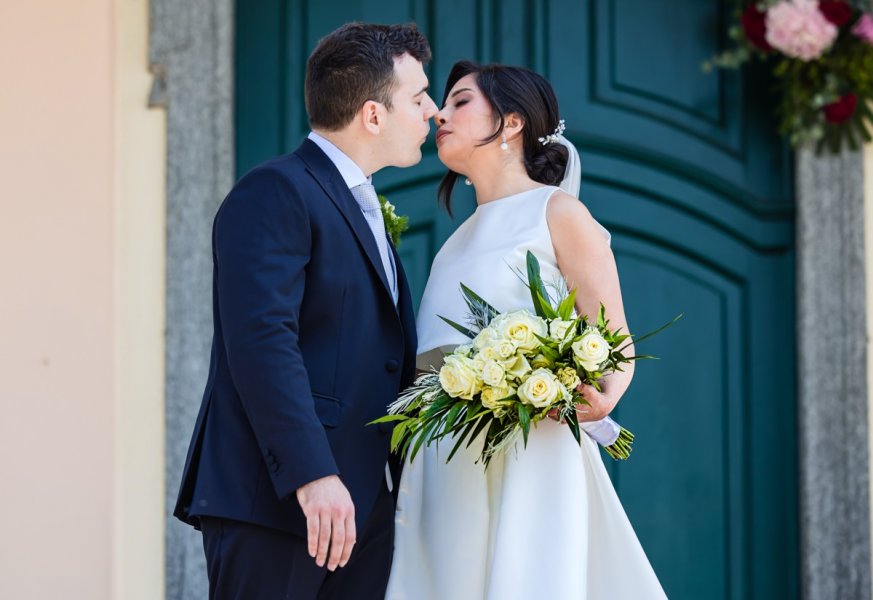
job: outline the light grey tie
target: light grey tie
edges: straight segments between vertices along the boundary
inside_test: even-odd
[[[380,204],[377,194],[373,185],[365,182],[350,189],[357,201],[372,232],[378,247],[383,266],[394,302],[397,303],[397,289],[396,276]]]

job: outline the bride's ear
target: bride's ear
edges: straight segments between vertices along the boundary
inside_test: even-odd
[[[503,133],[505,133],[507,140],[511,140],[521,135],[524,125],[524,120],[516,113],[510,113],[504,117],[504,126]]]

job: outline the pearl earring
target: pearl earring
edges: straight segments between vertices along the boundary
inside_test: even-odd
[[[502,142],[500,145],[501,150],[506,151],[509,149],[507,142],[505,133],[503,133],[502,136]]]
[[[465,181],[465,185],[470,186],[472,185],[472,181],[468,178],[466,178]]]

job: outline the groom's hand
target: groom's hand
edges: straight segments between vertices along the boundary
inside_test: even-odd
[[[296,493],[297,498],[307,519],[308,541],[308,549],[310,556],[314,557],[318,566],[324,567],[326,559],[329,571],[334,571],[338,566],[343,567],[347,564],[356,540],[355,511],[350,494],[337,475],[332,475],[311,482],[299,488]],[[330,553],[328,560],[328,549]]]

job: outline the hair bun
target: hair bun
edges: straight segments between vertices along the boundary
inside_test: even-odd
[[[548,185],[559,185],[564,178],[569,157],[569,151],[563,144],[557,143],[549,143],[541,148],[526,164],[526,169],[530,177],[536,181]]]

